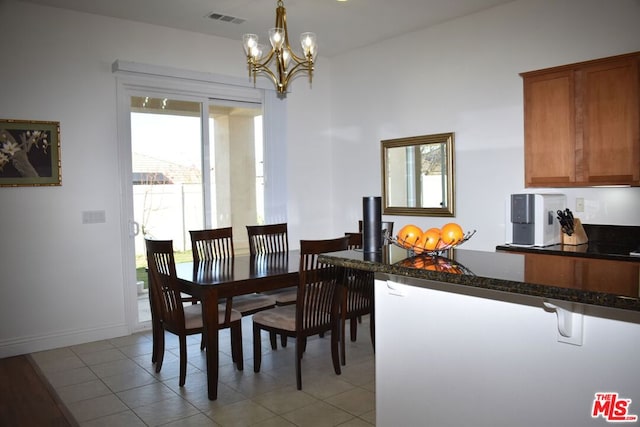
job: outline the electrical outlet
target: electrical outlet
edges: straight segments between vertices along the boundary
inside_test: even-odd
[[[580,197],[578,198],[576,198],[576,212],[584,212],[584,198]]]

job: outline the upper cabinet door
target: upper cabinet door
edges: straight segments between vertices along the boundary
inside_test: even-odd
[[[636,185],[640,184],[640,145],[639,141],[640,131],[639,121],[638,58],[634,57],[588,66],[577,72],[577,79],[582,90],[583,120],[583,151],[584,155],[583,168],[583,181],[593,185],[622,184]]]
[[[525,178],[527,186],[544,186],[571,185],[575,180],[575,94],[573,73],[569,71],[562,71],[532,77],[524,80],[525,146]]]
[[[640,52],[636,53],[536,71],[521,74],[524,80],[525,164],[525,183],[527,187],[566,187],[604,185],[640,185],[640,121],[639,66]]]

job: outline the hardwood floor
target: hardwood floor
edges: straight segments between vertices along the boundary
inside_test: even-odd
[[[0,416],[0,426],[45,426],[66,427],[78,425],[57,396],[29,355],[24,355],[0,359]]]

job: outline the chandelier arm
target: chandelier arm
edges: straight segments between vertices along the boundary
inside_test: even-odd
[[[284,80],[285,88],[288,84],[289,80],[293,78],[296,75],[300,73],[305,71],[309,73],[310,81],[311,83],[311,80],[314,68],[313,69],[313,64],[306,63],[299,63],[290,70],[289,71]]]
[[[308,63],[299,63],[289,70],[288,75],[287,73],[288,77],[290,77],[304,71],[312,71],[313,69],[313,65]]]
[[[262,62],[255,62],[255,64],[260,66],[263,67],[267,67],[268,65],[272,60],[275,54],[275,50],[271,49],[268,55],[266,56]]]
[[[271,52],[265,60],[261,63],[253,63],[253,69],[254,86],[255,84],[255,80],[258,73],[264,73],[270,78],[276,87],[279,93],[285,93],[287,86],[287,79],[286,77],[287,73],[282,71],[280,57],[277,55],[274,56],[274,52]],[[275,62],[277,66],[276,68],[277,74],[269,68],[270,62]]]
[[[255,74],[260,73],[264,73],[268,75],[273,79],[277,80],[275,74],[271,69],[266,66],[262,64],[255,64],[253,69],[253,73]]]
[[[255,79],[257,74],[259,73],[263,73],[271,79],[274,84],[278,87],[279,85],[278,80],[276,76],[269,68],[262,65],[259,65],[254,68],[253,74],[254,80],[254,85],[255,83]]]

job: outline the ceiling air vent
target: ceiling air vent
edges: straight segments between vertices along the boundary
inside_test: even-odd
[[[246,21],[244,19],[232,16],[221,14],[213,12],[208,15],[207,15],[210,19],[224,22],[228,22],[236,24],[240,24]]]

